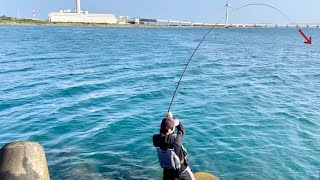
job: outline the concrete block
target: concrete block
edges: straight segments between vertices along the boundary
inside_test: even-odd
[[[5,145],[0,151],[0,179],[3,180],[50,180],[48,168],[45,153],[43,147],[39,143],[33,142],[17,142],[11,143]]]

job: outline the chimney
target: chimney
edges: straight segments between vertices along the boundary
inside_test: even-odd
[[[77,13],[81,13],[80,2],[80,0],[76,0],[76,6],[77,10],[76,8]]]

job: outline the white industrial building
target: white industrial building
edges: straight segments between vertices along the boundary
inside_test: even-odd
[[[81,11],[80,4],[80,0],[76,0],[76,12],[72,12],[71,10],[60,10],[60,12],[55,12],[49,13],[49,21],[52,22],[71,22],[90,23],[101,23],[116,24],[117,22],[117,20],[113,14],[89,14],[88,11]]]

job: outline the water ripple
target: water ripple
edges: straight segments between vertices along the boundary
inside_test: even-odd
[[[187,60],[207,29],[157,29],[85,28],[33,27],[0,27],[0,38],[4,48],[0,48],[0,124],[0,145],[12,141],[28,140],[40,142],[46,149],[51,179],[161,179],[162,173],[151,139],[152,135],[159,131],[159,124],[165,113],[177,82]],[[188,150],[193,170],[211,172],[224,179],[318,179],[319,159],[320,118],[319,45],[303,47],[294,29],[215,29],[208,37],[195,55],[184,77],[172,108],[175,114],[188,129],[184,143]],[[287,39],[274,44],[274,39]],[[249,38],[255,43],[247,43]],[[307,29],[312,35],[313,29]]]

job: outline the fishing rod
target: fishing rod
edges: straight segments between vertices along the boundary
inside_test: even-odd
[[[171,110],[172,104],[176,95],[177,92],[180,84],[185,73],[192,59],[199,48],[208,35],[219,22],[224,19],[230,14],[234,13],[234,12],[249,6],[265,6],[273,9],[279,12],[292,24],[297,24],[292,21],[291,20],[287,15],[277,8],[273,6],[267,4],[259,3],[250,3],[252,4],[247,4],[235,9],[234,9],[221,18],[218,22],[213,25],[212,26],[201,40],[193,52],[186,65],[181,75],[180,76],[179,80],[177,84],[171,100],[168,110],[168,112]]]

